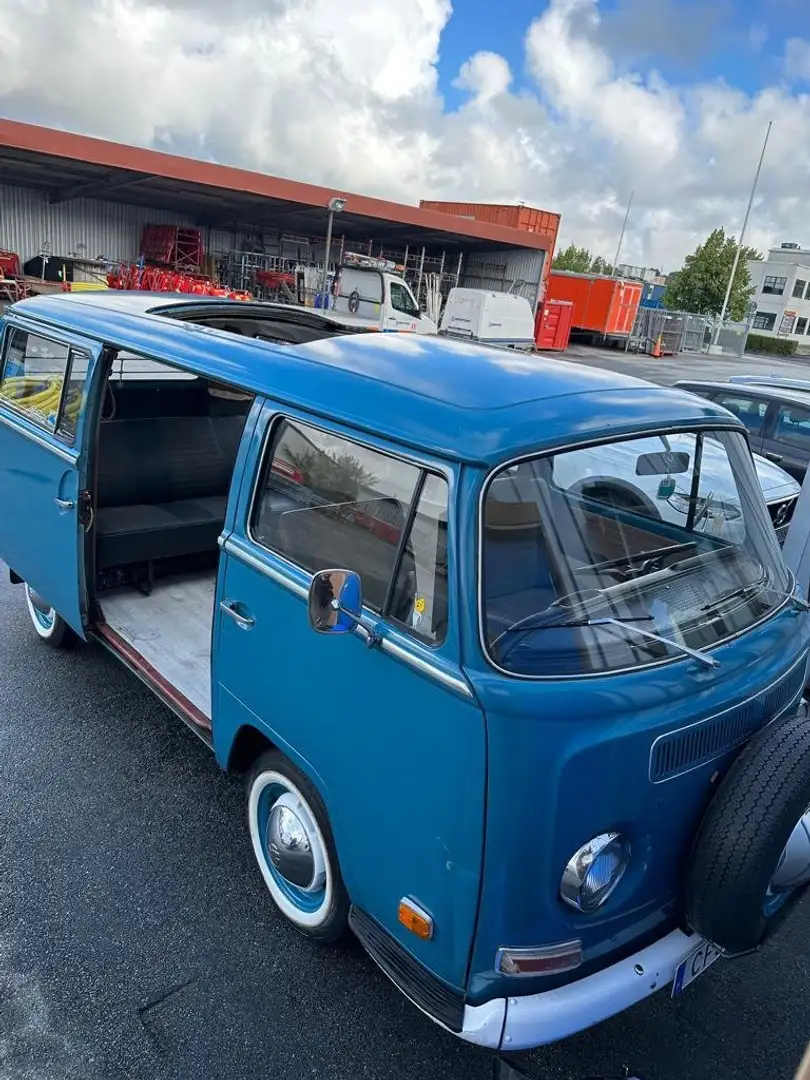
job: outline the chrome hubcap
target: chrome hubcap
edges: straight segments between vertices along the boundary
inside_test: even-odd
[[[810,881],[810,808],[799,821],[790,836],[783,852],[771,883],[769,892],[776,893],[795,888]]]
[[[53,625],[55,617],[55,612],[35,591],[28,586],[26,587],[31,613],[38,624],[45,630],[50,630]]]
[[[315,892],[323,888],[326,874],[323,855],[315,830],[311,829],[306,812],[291,793],[285,793],[274,803],[268,819],[266,831],[266,848],[273,866],[277,873],[292,885],[307,893]]]

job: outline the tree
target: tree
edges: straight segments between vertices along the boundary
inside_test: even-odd
[[[664,301],[668,309],[715,315],[720,313],[738,245],[735,237],[726,237],[724,229],[720,226],[686,258],[682,269],[669,277]],[[741,321],[745,318],[747,308],[754,291],[751,287],[747,261],[762,258],[761,254],[751,247],[742,247],[729,301],[728,314],[732,320]]]
[[[593,257],[590,251],[586,248],[576,246],[572,243],[566,248],[558,252],[553,261],[553,269],[581,273],[606,274],[610,276],[613,272],[613,267],[600,256]]]
[[[593,260],[591,254],[586,248],[578,248],[572,243],[568,247],[557,253],[552,264],[554,269],[582,273],[589,273]]]
[[[612,276],[615,268],[600,256],[597,256],[593,261],[590,268],[591,273],[596,274]]]

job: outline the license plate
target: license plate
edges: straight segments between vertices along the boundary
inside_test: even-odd
[[[672,996],[678,995],[697,978],[707,970],[722,955],[715,946],[708,942],[704,941],[692,951],[677,969],[673,983]]]

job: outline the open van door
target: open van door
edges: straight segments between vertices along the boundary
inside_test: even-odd
[[[5,320],[0,359],[0,540],[0,556],[13,575],[27,583],[35,610],[52,608],[75,632],[84,638],[87,609],[84,538],[86,528],[92,524],[92,506],[88,486],[88,447],[93,441],[87,406],[99,374],[101,347],[12,315]]]

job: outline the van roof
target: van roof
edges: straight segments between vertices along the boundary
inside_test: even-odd
[[[492,464],[574,436],[600,437],[622,429],[651,430],[713,418],[732,422],[727,411],[692,394],[562,360],[432,336],[398,333],[369,333],[333,337],[304,345],[281,346],[163,317],[167,313],[201,313],[210,306],[245,311],[242,302],[197,296],[110,291],[40,296],[16,303],[6,312],[135,352],[250,391],[429,453],[457,460]]]

